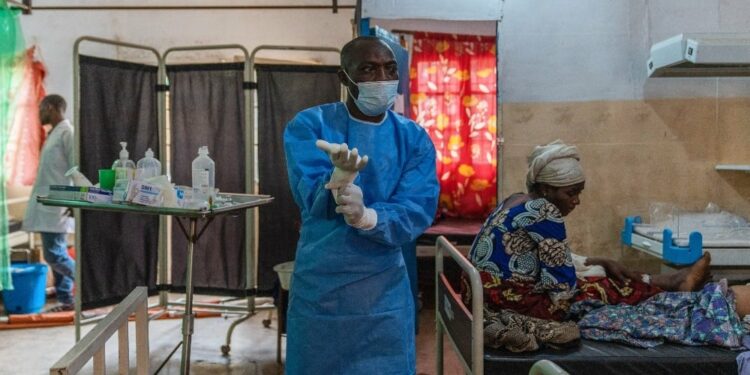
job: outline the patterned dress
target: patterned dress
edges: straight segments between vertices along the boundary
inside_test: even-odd
[[[620,283],[605,277],[577,279],[570,249],[568,245],[563,217],[555,205],[543,198],[528,200],[506,210],[501,204],[493,211],[485,222],[470,251],[470,260],[480,272],[484,288],[485,306],[494,311],[506,309],[534,317],[545,319],[561,320],[565,318],[572,302],[593,298],[608,304],[626,303],[635,304],[662,291],[639,281]],[[464,294],[468,299],[468,288],[464,288]]]

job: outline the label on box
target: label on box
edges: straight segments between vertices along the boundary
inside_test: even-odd
[[[107,190],[102,189],[94,187],[89,187],[85,199],[86,201],[94,203],[111,203],[113,199],[113,193]]]
[[[128,199],[134,203],[137,204],[149,206],[161,206],[161,187],[140,181],[134,181],[131,185],[128,194]]]

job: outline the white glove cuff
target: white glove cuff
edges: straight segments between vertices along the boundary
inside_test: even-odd
[[[348,185],[353,183],[357,176],[359,172],[354,172],[342,170],[337,167],[335,167],[332,173],[329,181],[329,185],[333,188],[337,188],[344,187]]]
[[[353,227],[359,229],[366,230],[370,230],[374,228],[377,224],[377,214],[375,210],[371,208],[365,208],[364,213],[362,217],[358,222],[351,225]]]

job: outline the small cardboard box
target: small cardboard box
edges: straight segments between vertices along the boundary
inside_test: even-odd
[[[11,249],[11,262],[17,262],[40,263],[42,260],[42,252],[40,248],[28,248],[20,247]]]

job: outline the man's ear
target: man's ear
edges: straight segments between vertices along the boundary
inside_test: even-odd
[[[348,86],[349,84],[349,80],[343,70],[343,69],[340,68],[337,73],[339,79],[341,84],[345,86]]]

